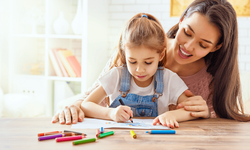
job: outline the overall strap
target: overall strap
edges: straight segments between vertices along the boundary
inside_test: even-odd
[[[154,76],[155,81],[154,84],[154,88],[156,93],[161,94],[163,93],[164,86],[163,79],[163,75],[164,67],[160,66],[160,68],[159,66]]]
[[[124,65],[122,69],[122,74],[121,79],[120,90],[122,97],[126,97],[127,93],[129,92],[130,88],[131,75],[128,70],[127,68],[128,67]]]

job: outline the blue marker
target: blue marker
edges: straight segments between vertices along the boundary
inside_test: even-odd
[[[149,131],[146,131],[146,133],[153,134],[175,134],[175,130],[153,130]]]
[[[104,133],[104,128],[102,126],[100,129],[100,133]]]

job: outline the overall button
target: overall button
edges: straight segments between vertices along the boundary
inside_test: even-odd
[[[142,116],[146,115],[145,114],[144,109],[143,110],[140,114]]]

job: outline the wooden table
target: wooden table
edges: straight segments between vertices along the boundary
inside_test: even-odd
[[[176,135],[154,135],[146,134],[144,130],[134,130],[138,137],[137,139],[132,139],[129,133],[130,129],[105,129],[106,132],[112,130],[116,133],[112,136],[97,140],[95,143],[89,143],[75,146],[74,147],[70,141],[66,142],[56,143],[55,140],[38,141],[37,134],[41,132],[60,130],[71,130],[71,125],[60,125],[59,123],[53,124],[51,122],[51,118],[0,118],[0,149],[3,150],[50,150],[48,149],[69,150],[74,149],[89,150],[93,149],[100,150],[113,149],[117,150],[144,149],[157,150],[168,149],[219,149],[226,150],[231,149],[235,150],[250,149],[250,122],[238,122],[233,120],[219,119],[202,119],[180,123],[180,128],[176,129]],[[95,137],[96,131],[92,130],[74,129],[74,131],[78,131],[86,133],[88,138]]]

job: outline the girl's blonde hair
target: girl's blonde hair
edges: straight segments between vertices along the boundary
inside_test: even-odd
[[[164,66],[166,63],[166,37],[165,32],[162,26],[158,20],[153,16],[149,14],[145,13],[139,13],[134,16],[126,23],[124,28],[120,37],[119,43],[117,48],[117,52],[114,58],[113,64],[112,64],[110,68],[121,66],[121,65],[126,64],[125,53],[124,54],[125,47],[131,48],[135,48],[140,46],[144,46],[150,49],[155,50],[160,54],[164,51],[165,51],[163,59],[159,62],[158,66]]]

